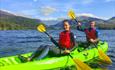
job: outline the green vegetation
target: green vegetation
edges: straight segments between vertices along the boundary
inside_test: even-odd
[[[35,19],[31,19],[17,16],[15,17],[0,17],[0,30],[17,30],[24,29],[22,30],[29,29],[35,29],[38,24],[40,21]],[[37,23],[37,21],[38,21],[38,22]]]
[[[99,24],[96,26],[100,29],[115,29],[115,24]]]
[[[12,14],[9,13],[4,11],[0,10],[0,30],[19,30],[32,29],[36,29],[36,28],[39,22],[40,24],[41,21],[37,19],[28,18],[20,16],[19,16]]]

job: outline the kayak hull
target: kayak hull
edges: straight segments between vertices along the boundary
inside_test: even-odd
[[[75,64],[71,58],[70,56],[66,55],[65,56],[55,57],[50,57],[46,56],[46,58],[44,58],[41,60],[35,60],[31,62],[22,63],[18,57],[17,56],[13,56],[0,58],[0,70],[38,70],[51,69],[60,68],[74,65]],[[84,62],[89,62],[87,61],[94,59],[92,58],[97,58],[99,55],[97,48],[87,49],[82,51],[78,51],[80,47],[79,45],[78,48],[76,48],[73,52],[72,50],[71,54],[73,57],[78,59]],[[104,53],[105,52],[106,53],[108,49],[108,44],[109,43],[105,42],[100,41],[98,44],[98,49],[102,49]],[[31,53],[26,53],[28,54],[21,54],[26,57],[27,57],[31,55]]]

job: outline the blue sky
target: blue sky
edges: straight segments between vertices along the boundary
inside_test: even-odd
[[[0,9],[3,10],[7,11],[20,15],[34,18],[43,19],[52,19],[63,18],[67,18],[68,16],[67,17],[67,12],[71,9],[75,10],[76,16],[79,15],[86,15],[94,17],[98,17],[104,19],[108,19],[114,16],[115,16],[115,0],[0,0]]]

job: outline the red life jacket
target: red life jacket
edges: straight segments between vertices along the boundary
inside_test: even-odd
[[[96,39],[97,38],[96,35],[96,30],[95,29],[91,29],[91,30],[86,29],[85,31],[87,39],[89,40],[90,39]]]
[[[64,31],[60,33],[59,44],[62,48],[66,48],[69,49],[73,47],[73,43],[72,45],[70,33],[69,31]]]

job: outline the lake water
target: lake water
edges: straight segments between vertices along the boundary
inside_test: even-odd
[[[41,44],[52,44],[47,36],[43,33],[41,33],[35,30],[10,30],[12,31],[8,30],[10,31],[0,31],[0,58],[2,57],[14,55],[24,53],[35,51]],[[109,70],[115,70],[115,54],[114,56],[115,50],[115,30],[100,30],[100,33],[99,38],[102,40],[107,41],[109,45],[109,49],[107,54],[109,55],[113,62],[113,64],[109,66],[108,67]],[[72,30],[72,31],[76,37],[76,41],[86,41],[85,34],[82,32],[76,30]],[[59,37],[59,33],[62,31],[60,30],[49,30],[48,33],[52,35],[57,41]]]

